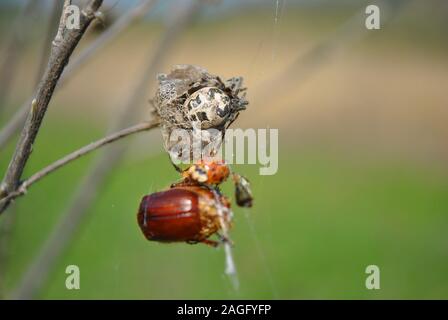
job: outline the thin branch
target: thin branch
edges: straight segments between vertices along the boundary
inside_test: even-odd
[[[56,35],[53,41],[53,45],[57,47],[64,41],[64,36],[63,36],[65,29],[66,31],[67,12],[68,7],[71,5],[71,0],[64,0],[63,9],[60,19],[58,30]]]
[[[136,6],[131,9],[123,15],[95,40],[69,63],[63,73],[57,85],[57,89],[59,89],[68,82],[68,80],[72,79],[74,74],[81,69],[84,64],[100,49],[106,45],[118,35],[124,31],[129,25],[145,16],[145,15],[149,10],[155,4],[156,0],[143,0]],[[0,132],[0,150],[4,148],[7,143],[21,127],[25,121],[32,98],[30,98],[18,109],[11,119]]]
[[[48,65],[43,77],[39,85],[36,95],[32,102],[30,111],[21,135],[17,144],[15,152],[9,165],[7,171],[0,189],[0,198],[4,198],[10,193],[15,191],[19,185],[22,174],[29,157],[32,151],[32,147],[36,138],[50,101],[57,83],[71,55],[90,24],[95,17],[96,12],[102,3],[102,0],[91,0],[83,10],[80,16],[80,20],[79,29],[73,29],[65,30],[62,41],[53,44]],[[0,208],[0,214],[8,206],[9,202],[5,202]],[[61,14],[64,16],[65,12]]]
[[[79,185],[75,194],[67,210],[63,212],[59,221],[28,269],[11,297],[18,299],[28,299],[33,298],[47,280],[60,256],[66,249],[93,202],[98,190],[106,181],[110,173],[120,162],[127,149],[127,145],[115,144],[103,151]],[[177,7],[187,6],[182,8],[178,8],[177,15],[173,17],[155,53],[143,70],[142,75],[137,87],[124,106],[123,110],[111,127],[124,126],[135,117],[139,116],[141,109],[146,105],[141,103],[142,97],[147,90],[148,84],[154,78],[158,68],[174,41],[185,27],[191,20],[200,7],[200,3],[196,1],[190,1],[180,0]]]
[[[54,162],[31,176],[20,184],[16,191],[12,192],[6,197],[0,200],[0,206],[5,203],[13,200],[21,196],[26,194],[29,187],[51,173],[73,161],[83,156],[88,154],[97,149],[113,142],[133,134],[144,131],[147,131],[156,127],[160,124],[158,119],[138,124],[130,127],[109,135],[101,139],[91,143],[77,150]]]

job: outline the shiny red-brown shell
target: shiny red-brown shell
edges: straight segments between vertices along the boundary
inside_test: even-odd
[[[200,233],[201,229],[201,223],[198,203],[199,201],[199,196],[197,192],[183,188],[173,188],[168,190],[151,194],[144,197],[141,202],[137,216],[139,225],[146,238],[152,240],[164,242],[191,241],[196,239]]]
[[[177,185],[165,191],[153,193],[144,197],[141,202],[137,216],[138,223],[145,236],[148,240],[163,242],[207,242],[206,239],[221,228],[221,221],[217,213],[219,205],[227,209],[223,212],[228,229],[231,227],[231,215],[229,215],[230,203],[226,197],[220,194],[218,200],[215,195],[211,190],[201,186],[184,183],[183,185]]]

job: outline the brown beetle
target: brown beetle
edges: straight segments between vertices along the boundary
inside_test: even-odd
[[[231,226],[231,222],[232,214],[230,208],[230,202],[226,197],[220,194],[217,190],[199,186],[189,185],[177,185],[167,190],[151,194],[142,198],[137,217],[138,223],[146,238],[151,241],[170,242],[204,243],[216,247],[219,243],[208,238],[219,231],[223,222],[228,230]]]

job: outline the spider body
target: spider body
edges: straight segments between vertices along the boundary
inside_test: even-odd
[[[184,129],[191,130],[196,127],[202,130],[211,129],[220,130],[223,136],[226,128],[238,117],[240,111],[245,110],[248,103],[245,98],[245,90],[242,86],[242,77],[234,77],[224,81],[219,77],[211,74],[206,70],[200,67],[191,65],[176,65],[169,74],[159,74],[158,79],[159,84],[155,97],[152,101],[154,107],[154,111],[161,120],[161,129],[166,150],[170,152],[177,142],[170,141],[170,136],[174,129]]]
[[[204,87],[192,93],[190,97],[185,102],[184,107],[184,111],[188,119],[193,122],[198,121],[201,123],[201,128],[204,129],[214,128],[222,126],[227,120],[231,113],[230,98],[221,90],[216,87]]]

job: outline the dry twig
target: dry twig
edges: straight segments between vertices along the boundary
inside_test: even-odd
[[[87,28],[95,17],[96,12],[102,3],[102,0],[91,0],[82,11],[80,18],[80,29],[75,29],[65,30],[62,41],[55,41],[53,44],[47,68],[39,85],[35,97],[32,102],[30,111],[12,159],[9,165],[0,189],[0,199],[7,197],[9,194],[17,190],[25,166],[32,151],[32,147],[38,133],[50,101],[57,83],[73,51],[84,34]],[[3,203],[0,207],[0,213],[6,209],[10,201]],[[61,23],[65,14],[65,5],[61,17]],[[68,4],[65,1],[64,5]]]
[[[25,195],[29,187],[51,173],[73,161],[101,147],[128,136],[140,132],[152,129],[158,126],[159,122],[157,119],[152,121],[138,124],[130,127],[109,135],[101,139],[91,143],[67,155],[44,168],[22,182],[16,191],[12,192],[6,197],[0,200],[0,206],[5,203],[13,200],[20,196]]]

